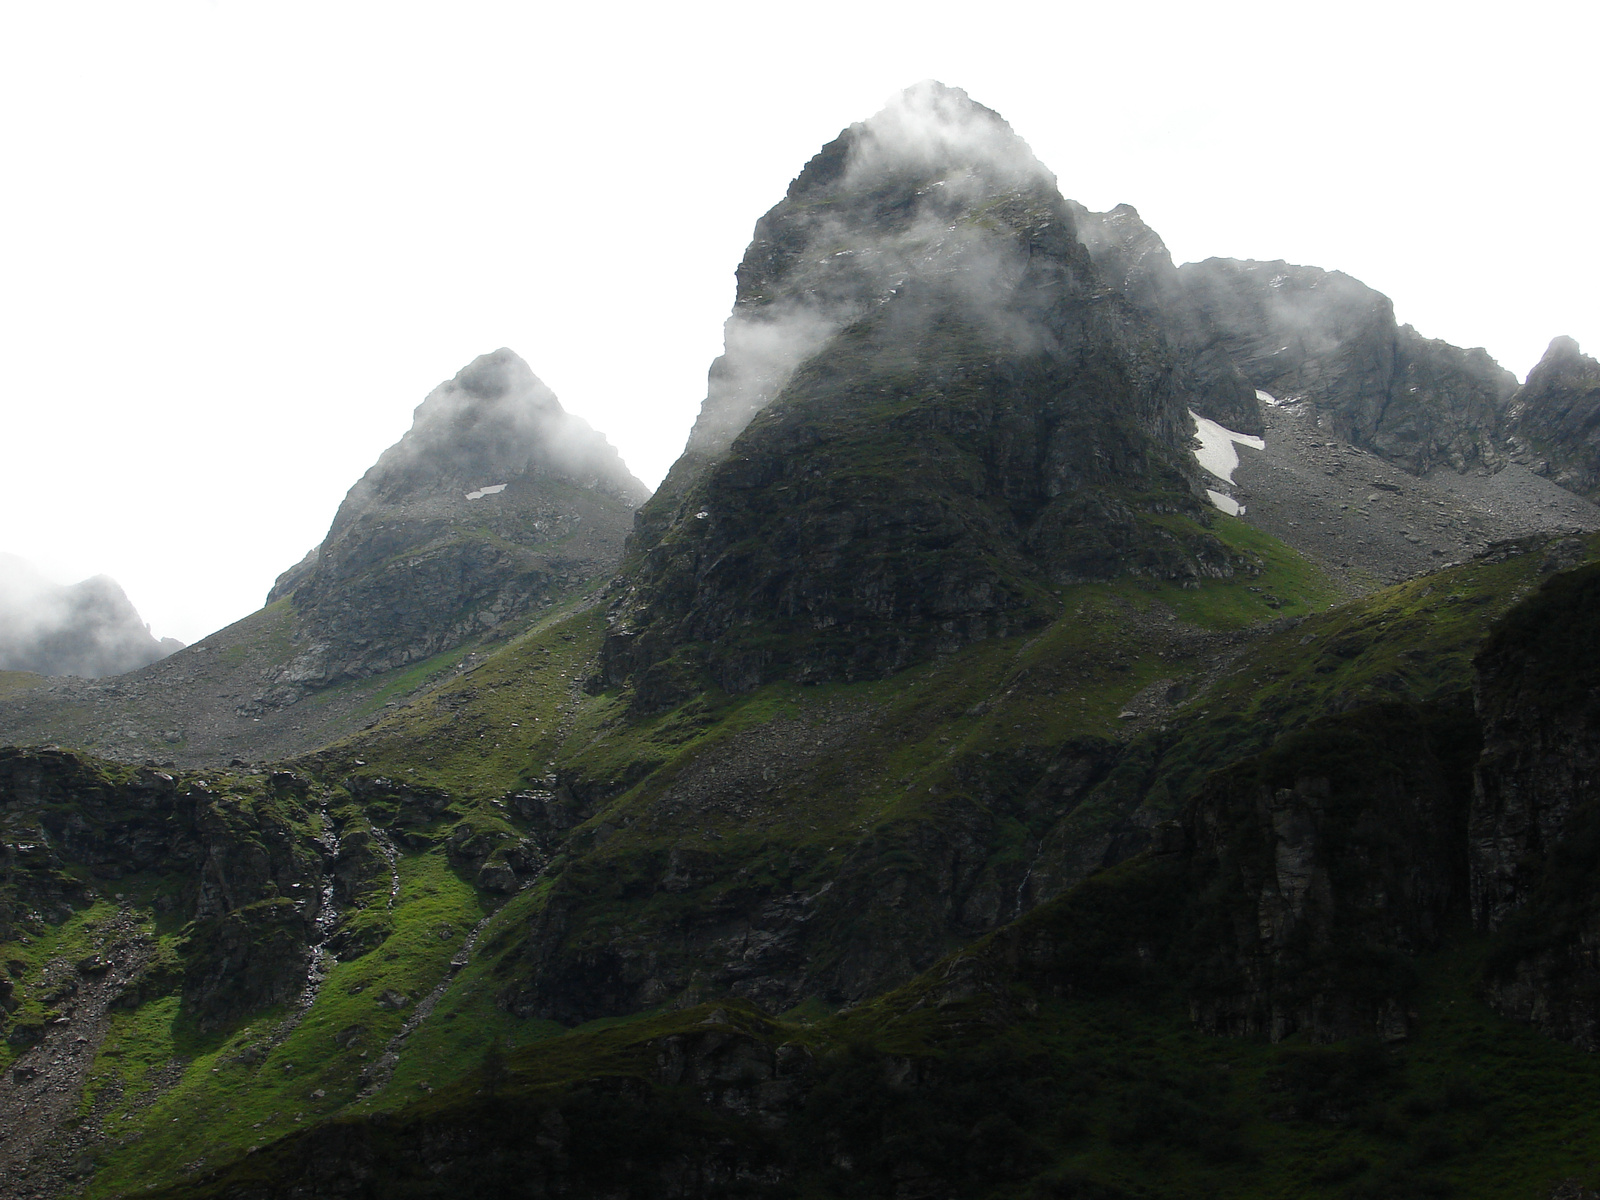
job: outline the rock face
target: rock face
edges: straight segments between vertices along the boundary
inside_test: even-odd
[[[1220,354],[1231,360],[1252,384],[1279,399],[1304,398],[1315,402],[1329,431],[1420,476],[1444,466],[1461,472],[1479,466],[1494,469],[1505,461],[1496,443],[1517,380],[1480,349],[1466,350],[1420,336],[1412,327],[1397,325],[1390,299],[1345,274],[1285,263],[1211,259],[1177,268],[1192,314],[1188,335],[1198,354]]]
[[[288,703],[308,690],[414,663],[478,636],[615,566],[633,509],[649,495],[601,434],[563,411],[553,394],[513,352],[504,349],[482,356],[431,393],[417,410],[412,429],[351,488],[321,545],[279,579],[267,601],[291,595],[298,614],[296,657],[274,682],[267,699]]]
[[[1118,289],[1152,326],[1163,331],[1172,345],[1177,369],[1176,385],[1194,411],[1231,429],[1257,436],[1263,432],[1262,417],[1255,389],[1229,355],[1213,319],[1185,289],[1164,243],[1131,205],[1122,204],[1106,213],[1094,213],[1072,202],[1079,235],[1091,254],[1097,271],[1107,285]]]
[[[780,675],[806,680],[878,676],[929,655],[1037,622],[1049,586],[1134,573],[1173,578],[1228,574],[1237,566],[1209,534],[1187,449],[1188,423],[1172,345],[1120,292],[1104,287],[1052,178],[1002,120],[958,91],[930,83],[909,90],[870,121],[850,127],[813,159],[759,225],[738,273],[738,296],[701,414],[682,457],[635,523],[632,588],[618,603],[604,661],[609,682],[635,681],[647,702],[675,695],[673,678],[705,667],[721,686],[739,691]]]
[[[96,576],[71,586],[58,586],[41,577],[24,561],[12,555],[0,555],[0,670],[30,671],[45,675],[95,677],[119,674],[145,666],[183,647],[176,639],[155,639],[119,585],[107,576]]]
[[[1507,419],[1516,458],[1567,489],[1592,499],[1600,495],[1600,362],[1582,353],[1577,342],[1567,337],[1557,337],[1510,402]]]
[[[156,901],[156,910],[188,923],[179,963],[169,963],[160,975],[132,979],[123,1002],[128,1008],[181,988],[185,1012],[202,1031],[226,1028],[264,1008],[309,999],[315,947],[321,944],[343,961],[359,958],[388,936],[382,916],[393,885],[386,834],[354,811],[327,818],[325,789],[288,770],[244,775],[174,774],[149,768],[123,768],[49,748],[33,751],[0,748],[0,941],[43,931],[42,921],[56,922],[129,876],[165,875],[182,883]]]
[[[125,876],[148,872],[182,872],[189,882],[169,906],[194,922],[181,978],[186,1007],[203,1030],[223,1027],[244,1013],[293,1000],[306,984],[310,944],[321,917],[325,849],[283,811],[296,789],[274,782],[251,787],[222,787],[211,781],[147,769],[116,771],[66,752],[0,750],[0,815],[6,826],[5,883],[0,889],[0,940],[34,928],[41,919],[61,920],[66,906],[81,905]],[[89,879],[80,879],[63,869],[68,861],[86,868]],[[175,988],[181,975],[174,973],[164,987]]]
[[[1502,937],[1485,979],[1492,1002],[1504,1012],[1533,1022],[1547,1033],[1594,1051],[1600,1044],[1600,889],[1595,883],[1600,865],[1600,570],[1592,566],[1553,578],[1539,594],[1511,615],[1478,658],[1478,704],[1484,732],[1484,752],[1478,765],[1470,831],[1473,912],[1478,924]]]
[[[1464,787],[1473,744],[1471,710],[1461,703],[1440,707],[1379,706],[1322,722],[1281,742],[1271,752],[1220,773],[1196,800],[1190,820],[1191,853],[1214,908],[1191,934],[1201,959],[1190,1001],[1197,1025],[1212,1032],[1279,1040],[1299,1031],[1320,1042],[1367,1036],[1396,1041],[1408,1034],[1409,957],[1439,945],[1449,918],[1466,904]]]

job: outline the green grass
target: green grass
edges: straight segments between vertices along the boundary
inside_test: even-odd
[[[357,960],[332,967],[312,1007],[286,1037],[281,1034],[282,1010],[258,1014],[242,1028],[211,1036],[198,1035],[173,998],[116,1017],[111,1047],[125,1083],[136,1085],[141,1075],[176,1057],[186,1064],[181,1082],[123,1122],[120,1109],[107,1123],[121,1141],[96,1174],[89,1196],[112,1196],[150,1185],[196,1163],[214,1167],[301,1126],[369,1103],[357,1101],[362,1069],[376,1061],[418,1001],[448,974],[447,961],[487,910],[486,901],[449,866],[441,850],[401,858],[401,892],[394,911],[395,931],[382,945]],[[417,1092],[409,1046],[392,1083],[370,1103],[386,1108]],[[442,1083],[475,1067],[477,1059],[434,1058],[420,1073]],[[378,1002],[388,992],[407,998],[407,1006],[397,1011]],[[194,1111],[208,1114],[202,1123],[187,1118]]]
[[[40,978],[51,964],[64,981],[77,982],[73,964],[107,948],[104,927],[119,906],[102,897],[75,909],[69,908],[67,918],[60,922],[21,920],[19,934],[0,951],[7,977],[12,980],[14,1009],[9,1014],[5,1027],[41,1026],[62,1015],[62,1008],[72,1000],[57,984],[45,985]],[[18,1048],[0,1041],[0,1070],[8,1069],[19,1053]]]
[[[600,1073],[641,1071],[651,1039],[685,1027],[683,1012],[609,1018],[574,1031],[502,1011],[525,931],[554,895],[576,904],[572,948],[644,947],[673,962],[672,932],[707,911],[766,894],[814,889],[862,854],[884,871],[916,873],[915,832],[985,812],[985,870],[1020,871],[1046,838],[1090,837],[1140,803],[1169,815],[1211,770],[1341,707],[1383,699],[1436,700],[1471,683],[1471,660],[1493,620],[1538,584],[1538,557],[1470,564],[1327,609],[1333,590],[1311,565],[1241,523],[1219,517],[1213,533],[1261,573],[1185,587],[1136,579],[1064,588],[1040,598],[1057,616],[1026,635],[984,640],[886,679],[818,684],[771,683],[737,696],[710,689],[667,712],[638,716],[623,693],[588,692],[605,620],[598,607],[549,614],[476,665],[390,711],[371,729],[301,764],[320,779],[381,775],[446,791],[452,803],[401,860],[403,887],[389,939],[361,958],[335,967],[305,1020],[256,1062],[245,1051],[271,1043],[281,1014],[257,1014],[245,1028],[200,1038],[170,997],[118,1016],[91,1088],[123,1088],[113,1127],[133,1139],[109,1158],[90,1194],[105,1197],[159,1182],[202,1158],[209,1167],[331,1116],[461,1103],[484,1066],[505,1054],[530,1094]],[[1511,1121],[1510,1101],[1430,1109],[1477,1043],[1444,1010],[1471,1002],[1472,1021],[1522,1047],[1536,1071],[1567,1082],[1571,1053],[1492,1016],[1472,996],[1473,949],[1423,967],[1425,995],[1442,997],[1384,1086],[1405,1112],[1369,1129],[1284,1116],[1285,1071],[1319,1084],[1317,1052],[1204,1038],[1169,1000],[1132,1010],[1118,1001],[1046,1002],[1022,1034],[1024,1052],[1071,1064],[1097,1098],[1071,1104],[1073,1135],[1028,1134],[1051,1149],[1047,1173],[1091,1175],[1137,1195],[1182,1179],[1195,1195],[1380,1195],[1386,1178],[1450,1182],[1476,1196],[1517,1177],[1536,1147],[1589,1135],[1584,1116],[1561,1099],[1550,1133],[1529,1125],[1503,1153],[1446,1151],[1491,1110]],[[358,1075],[405,1020],[374,1001],[388,990],[417,1001],[447,975],[447,961],[468,931],[501,901],[479,894],[448,861],[442,840],[460,823],[510,837],[522,831],[499,797],[553,776],[599,801],[540,884],[511,898],[483,931],[479,955],[453,978],[433,1015],[411,1037],[386,1090],[357,1103]],[[772,1038],[907,1054],[967,1054],[955,1042],[973,1027],[967,1009],[913,1008],[901,990],[838,1017],[811,1000],[780,1022],[749,1014]],[[826,738],[842,717],[868,730],[723,809],[673,812],[672,790],[756,737]],[[1130,737],[1118,714],[1142,688],[1192,678],[1206,665],[1182,631],[1232,631],[1263,630],[1217,684],[1184,704],[1172,729]],[[1054,812],[1016,807],[1043,778],[1049,758],[1067,743],[1098,747],[1118,765],[1062,828]],[[1140,1096],[1246,1149],[1241,1165],[1213,1162],[1197,1140],[1130,1155],[1122,1133]],[[189,1063],[179,1086],[122,1122],[151,1073],[177,1058]],[[682,893],[656,886],[674,849],[703,876]],[[863,929],[821,929],[812,960],[824,964]],[[455,653],[384,682],[392,697],[429,680]],[[1208,1125],[1176,1101],[1194,1093],[1226,1120]],[[1231,1091],[1199,1086],[1227,1061]],[[202,1127],[171,1117],[199,1109],[213,1115]],[[1412,1053],[1442,1037],[1433,1059]],[[1555,1087],[1525,1074],[1516,1087]],[[47,936],[72,939],[72,922]]]

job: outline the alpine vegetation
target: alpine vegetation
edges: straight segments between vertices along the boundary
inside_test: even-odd
[[[7,1196],[166,1200],[374,1200],[379,1197],[1011,1200],[1463,1197],[1580,1200],[1600,1192],[1600,886],[1600,550],[1595,363],[1562,338],[1521,386],[1488,357],[1396,325],[1389,299],[1337,271],[1221,258],[1180,266],[1131,205],[1097,214],[1069,200],[1007,122],[957,89],[924,82],[826,143],[755,227],[698,421],[655,495],[507,349],[482,356],[426,396],[409,431],[350,490],[319,547],[280,577],[262,610],[178,653],[112,680],[0,676],[0,1170]]]

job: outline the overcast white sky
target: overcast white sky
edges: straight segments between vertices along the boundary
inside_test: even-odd
[[[756,220],[821,144],[913,81],[937,77],[1003,113],[1075,199],[1099,210],[1127,200],[1163,235],[1178,262],[1215,255],[1285,259],[1345,270],[1393,296],[1399,316],[1428,335],[1486,348],[1521,377],[1560,332],[1600,351],[1594,55],[1600,20],[1594,3],[1059,3],[554,4],[36,3],[0,0],[0,545],[65,583],[101,571],[120,580],[156,633],[192,641],[256,608],[275,575],[320,540],[344,491],[403,430],[426,391],[478,354],[506,344],[618,447],[636,474],[653,486],[684,444],[732,298],[733,273]]]

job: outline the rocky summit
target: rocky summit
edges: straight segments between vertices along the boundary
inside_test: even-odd
[[[1599,510],[1592,501],[1594,363],[1562,338],[1520,387],[1488,357],[1397,326],[1389,299],[1337,271],[1231,259],[1179,265],[1131,205],[1097,214],[1067,199],[1006,121],[953,88],[923,83],[824,146],[756,227],[698,422],[655,496],[507,350],[482,357],[425,399],[411,431],[352,488],[324,540],[251,617],[151,667],[96,682],[0,672],[0,799],[0,1193],[21,1197],[348,1200],[382,1197],[1000,1200],[1437,1196],[1580,1200],[1600,1192],[1600,1081]]]
[[[629,552],[636,567],[607,639],[604,672],[612,684],[636,679],[647,704],[679,698],[698,668],[736,692],[779,676],[809,680],[876,677],[975,640],[1043,624],[1060,585],[1130,575],[1173,580],[1224,577],[1253,568],[1212,536],[1188,446],[1189,424],[1174,347],[1143,310],[1104,285],[1052,177],[999,116],[954,89],[926,83],[825,146],[760,222],[738,272],[738,295],[686,453],[639,516]]]
[[[281,575],[267,601],[291,598],[298,620],[294,640],[302,647],[265,694],[268,702],[287,703],[311,689],[408,665],[481,636],[614,565],[620,529],[650,490],[633,477],[605,438],[568,413],[519,356],[505,348],[478,358],[428,395],[416,411],[413,427],[350,489],[322,543],[300,564]]]
[[[1593,499],[1600,494],[1600,362],[1582,353],[1577,343],[1569,337],[1557,337],[1510,402],[1508,421],[1519,460],[1530,464],[1536,472],[1583,496]]]

